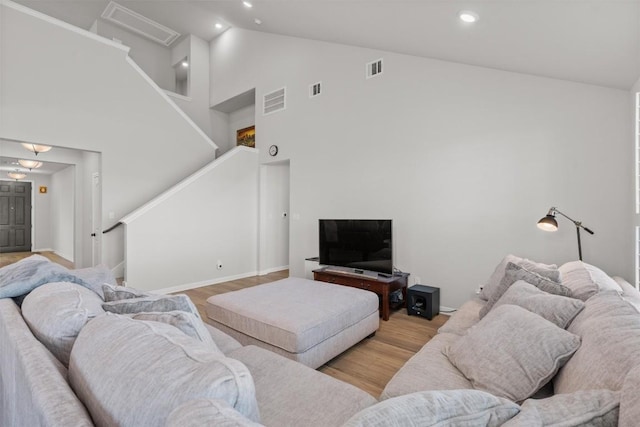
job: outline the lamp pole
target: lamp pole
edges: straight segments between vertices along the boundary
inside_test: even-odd
[[[579,260],[582,261],[581,238],[580,231],[580,227],[586,231],[593,236],[594,232],[586,227],[579,221],[574,220],[554,207],[551,209],[553,212],[561,215],[572,222],[573,222],[576,227],[578,246]]]

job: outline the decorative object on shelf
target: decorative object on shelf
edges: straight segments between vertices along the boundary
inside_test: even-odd
[[[40,168],[43,164],[42,162],[31,160],[20,159],[18,162],[21,166],[26,168],[30,170]]]
[[[558,224],[555,218],[556,214],[558,214],[573,222],[576,227],[578,247],[579,257],[582,262],[581,239],[580,230],[581,228],[593,236],[594,232],[588,228],[582,225],[582,222],[573,219],[569,217],[565,214],[560,211],[555,207],[551,207],[548,212],[546,216],[539,220],[537,224],[538,228],[539,228],[545,231],[553,232],[558,229]]]
[[[271,145],[269,148],[269,154],[272,156],[276,156],[278,153],[278,146],[276,145]]]
[[[255,126],[252,126],[237,130],[237,146],[245,146],[255,148]]]
[[[47,187],[45,186],[40,186],[39,189],[39,193],[44,194],[48,193],[47,192]]]
[[[37,144],[27,143],[22,143],[21,145],[28,150],[34,153],[37,155],[40,153],[47,152],[51,150],[53,148],[50,146]]]
[[[18,180],[24,179],[26,176],[26,174],[21,172],[18,169],[14,170],[16,171],[8,172],[8,176],[13,179]]]

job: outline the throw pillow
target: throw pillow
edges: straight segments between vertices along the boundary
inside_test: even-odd
[[[51,261],[40,255],[33,255],[17,262],[0,268],[0,298],[9,298],[21,296],[46,283],[59,282],[67,282],[78,283],[79,279],[74,276],[64,267]]]
[[[81,269],[71,270],[68,272],[73,275],[78,279],[77,283],[80,283],[84,286],[90,289],[103,298],[102,285],[107,284],[115,286],[117,283],[114,274],[109,268],[104,265],[98,265],[98,266]]]
[[[265,427],[261,424],[255,423],[242,415],[226,402],[221,400],[213,399],[197,399],[188,402],[180,406],[172,411],[167,420],[165,427],[199,427],[206,426],[229,427]]]
[[[118,286],[113,284],[104,283],[102,286],[102,292],[104,296],[104,302],[118,301],[119,300],[146,297],[152,296],[152,294],[145,292],[129,287],[122,286]]]
[[[68,366],[70,353],[77,336],[86,323],[98,315],[105,313],[101,307],[103,300],[93,292],[78,284],[62,282],[45,284],[35,289],[25,297],[22,306],[22,315],[35,337],[64,365]]]
[[[520,307],[512,305],[502,305],[494,310],[452,345],[444,349],[445,354],[453,365],[457,367],[471,382],[475,388],[487,391],[497,396],[502,397],[518,402],[528,398],[545,385],[580,346],[580,338],[560,328],[539,316]]]
[[[560,268],[562,275],[562,284],[571,289],[574,297],[585,301],[595,294],[604,291],[615,291],[622,294],[622,289],[613,278],[609,277],[606,273],[596,267],[581,261],[574,261],[563,264]]]
[[[511,262],[521,266],[530,271],[534,272],[555,282],[560,282],[560,272],[555,264],[550,265],[539,263],[510,254],[505,257],[496,267],[494,271],[486,283],[482,288],[479,297],[484,300],[489,300],[500,284],[505,275],[506,266]]]
[[[613,427],[618,425],[618,420],[620,401],[618,392],[607,390],[586,390],[568,394],[560,394],[544,399],[528,399],[523,403],[519,414],[504,424],[504,427],[556,426],[569,427],[587,426],[594,427]]]
[[[171,325],[179,329],[187,335],[200,341],[211,347],[213,351],[216,351],[222,354],[213,340],[203,322],[192,313],[183,311],[170,311],[168,312],[144,312],[125,315],[133,319],[159,322]]]
[[[571,291],[567,288],[556,281],[553,281],[547,278],[513,263],[508,263],[505,270],[505,275],[501,281],[499,286],[494,290],[486,305],[480,311],[480,317],[481,319],[491,310],[494,305],[502,296],[513,283],[519,280],[523,280],[548,293],[565,296],[571,296]]]
[[[184,294],[176,295],[153,295],[142,297],[106,302],[101,306],[106,311],[118,314],[130,314],[144,312],[154,312],[183,311],[191,313],[200,319],[198,311],[188,296]]]
[[[640,393],[638,393],[638,386],[640,383],[640,363],[628,373],[624,382],[621,393],[619,420],[619,427],[637,427],[638,420],[640,420]]]
[[[503,304],[510,304],[517,305],[550,321],[559,327],[565,329],[575,317],[584,307],[585,304],[581,300],[547,293],[524,281],[520,280],[512,284],[492,308],[494,309]]]
[[[237,360],[225,357],[213,352],[206,346],[169,325],[156,322],[134,320],[124,316],[106,313],[89,322],[80,333],[72,350],[68,371],[69,381],[76,394],[87,408],[96,425],[147,426],[162,426],[173,409],[189,401],[202,398],[223,400],[249,419],[258,422],[259,416],[253,379],[247,367]]]
[[[519,407],[514,403],[479,390],[447,390],[445,391],[423,391],[387,399],[359,412],[346,422],[342,427],[351,427],[430,426],[500,426],[519,412]]]

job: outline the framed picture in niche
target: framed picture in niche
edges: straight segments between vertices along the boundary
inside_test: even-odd
[[[255,148],[255,126],[251,126],[238,130],[237,131],[237,146],[243,145],[248,147]]]

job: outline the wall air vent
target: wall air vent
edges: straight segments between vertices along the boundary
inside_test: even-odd
[[[366,64],[366,78],[368,79],[379,75],[382,74],[383,70],[383,58],[376,60]]]
[[[111,1],[107,6],[101,16],[102,18],[152,40],[165,46],[170,46],[181,34],[156,22],[146,17],[115,2]]]
[[[263,100],[263,114],[266,115],[274,113],[278,111],[284,110],[286,107],[286,88],[283,87],[270,93],[264,95]]]
[[[311,98],[317,96],[321,94],[321,82],[318,82],[314,84],[309,86],[309,97]]]

